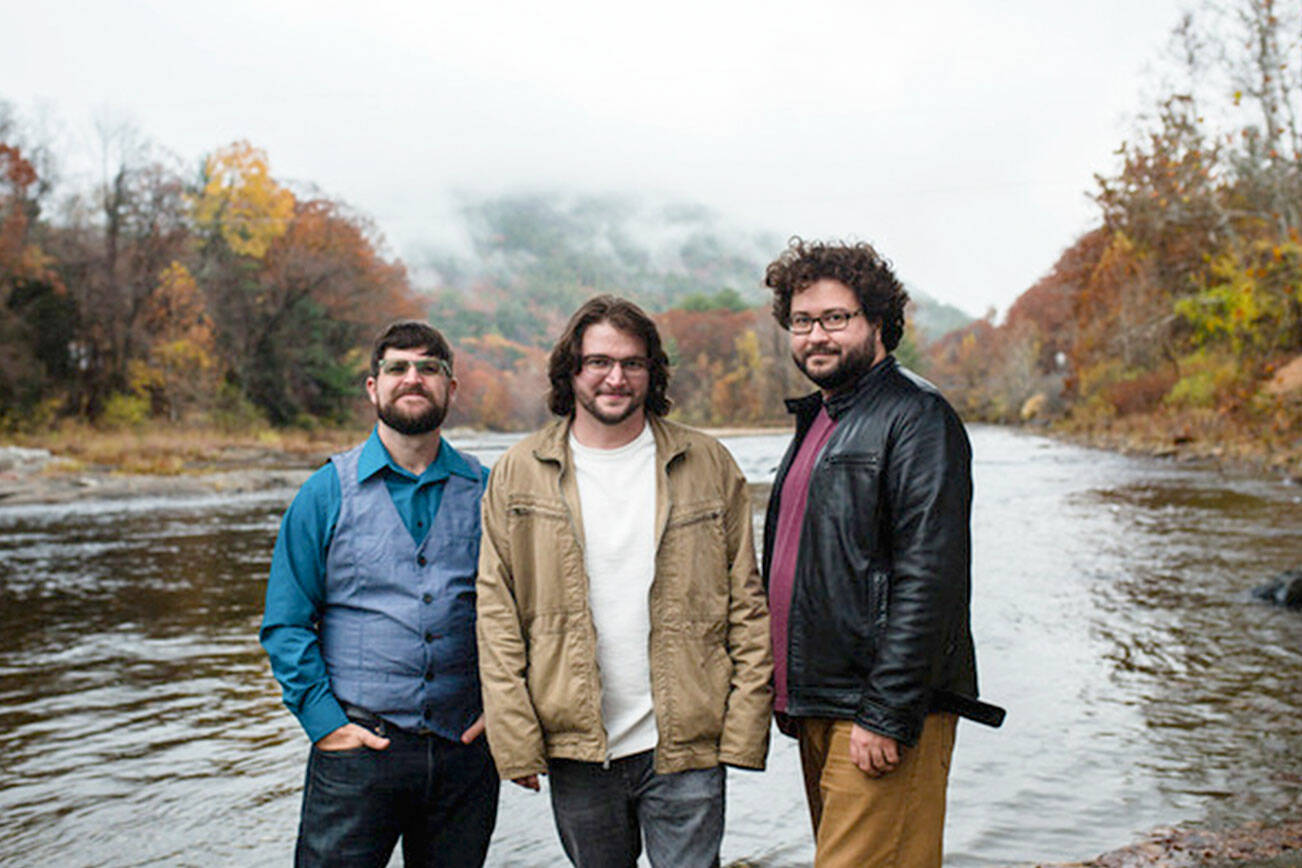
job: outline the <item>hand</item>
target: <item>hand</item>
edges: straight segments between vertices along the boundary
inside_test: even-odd
[[[485,728],[485,724],[482,712],[466,731],[460,735],[460,741],[464,744],[470,744],[483,734]]]
[[[531,790],[536,792],[540,790],[540,783],[538,774],[533,774],[511,779],[513,783],[523,788]]]
[[[316,742],[316,746],[323,751],[337,751],[365,747],[375,750],[384,750],[389,746],[390,740],[382,737],[363,727],[353,723],[348,723],[327,734]]]
[[[892,771],[898,766],[902,751],[895,739],[872,732],[854,723],[851,729],[849,750],[851,761],[871,778],[879,777]]]

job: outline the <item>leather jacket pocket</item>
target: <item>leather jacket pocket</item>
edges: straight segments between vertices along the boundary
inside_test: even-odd
[[[815,482],[816,488],[811,488],[811,502],[816,496],[838,514],[853,517],[853,525],[857,527],[877,528],[879,524],[881,488],[881,459],[877,451],[832,454],[826,460],[824,471]],[[842,539],[842,544],[858,549],[863,560],[851,564],[857,571],[866,565],[866,561],[875,555],[870,548],[881,543],[871,532],[866,539],[856,534],[854,539]],[[865,541],[869,550],[865,550]]]

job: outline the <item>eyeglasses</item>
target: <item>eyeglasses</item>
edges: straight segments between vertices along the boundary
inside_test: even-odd
[[[622,359],[617,359],[600,354],[583,356],[580,361],[580,366],[583,371],[591,374],[608,375],[617,364],[625,375],[630,377],[641,375],[649,371],[650,360],[642,356],[632,356]]]
[[[416,359],[418,360],[398,359],[392,359],[381,362],[379,366],[380,372],[388,376],[399,377],[404,377],[410,367],[414,367],[418,375],[422,377],[434,377],[441,374],[452,377],[452,370],[450,365],[445,359],[435,358]]]
[[[860,310],[852,311],[834,310],[823,313],[820,317],[813,317],[803,314],[795,314],[790,317],[788,329],[793,334],[801,335],[811,333],[815,324],[819,324],[825,332],[833,332],[845,329],[853,317],[864,312]]]

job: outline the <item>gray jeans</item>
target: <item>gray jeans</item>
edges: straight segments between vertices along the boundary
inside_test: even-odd
[[[648,858],[655,868],[717,868],[723,831],[726,775],[723,766],[661,775],[654,772],[652,750],[611,761],[608,769],[597,763],[552,759],[549,764],[550,790],[554,817],[565,853],[577,868],[635,868],[644,836]]]

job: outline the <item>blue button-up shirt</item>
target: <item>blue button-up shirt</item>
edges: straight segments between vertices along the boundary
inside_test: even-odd
[[[285,514],[273,553],[260,638],[269,656],[274,674],[282,684],[286,706],[295,714],[313,743],[349,721],[332,693],[316,630],[324,608],[326,559],[340,513],[341,487],[333,462],[326,463],[305,482]],[[378,430],[373,430],[358,460],[358,482],[381,473],[395,507],[413,540],[418,544],[425,538],[439,509],[446,480],[455,474],[477,482],[481,478],[464,458],[442,438],[436,459],[419,477],[395,463],[378,437]]]

